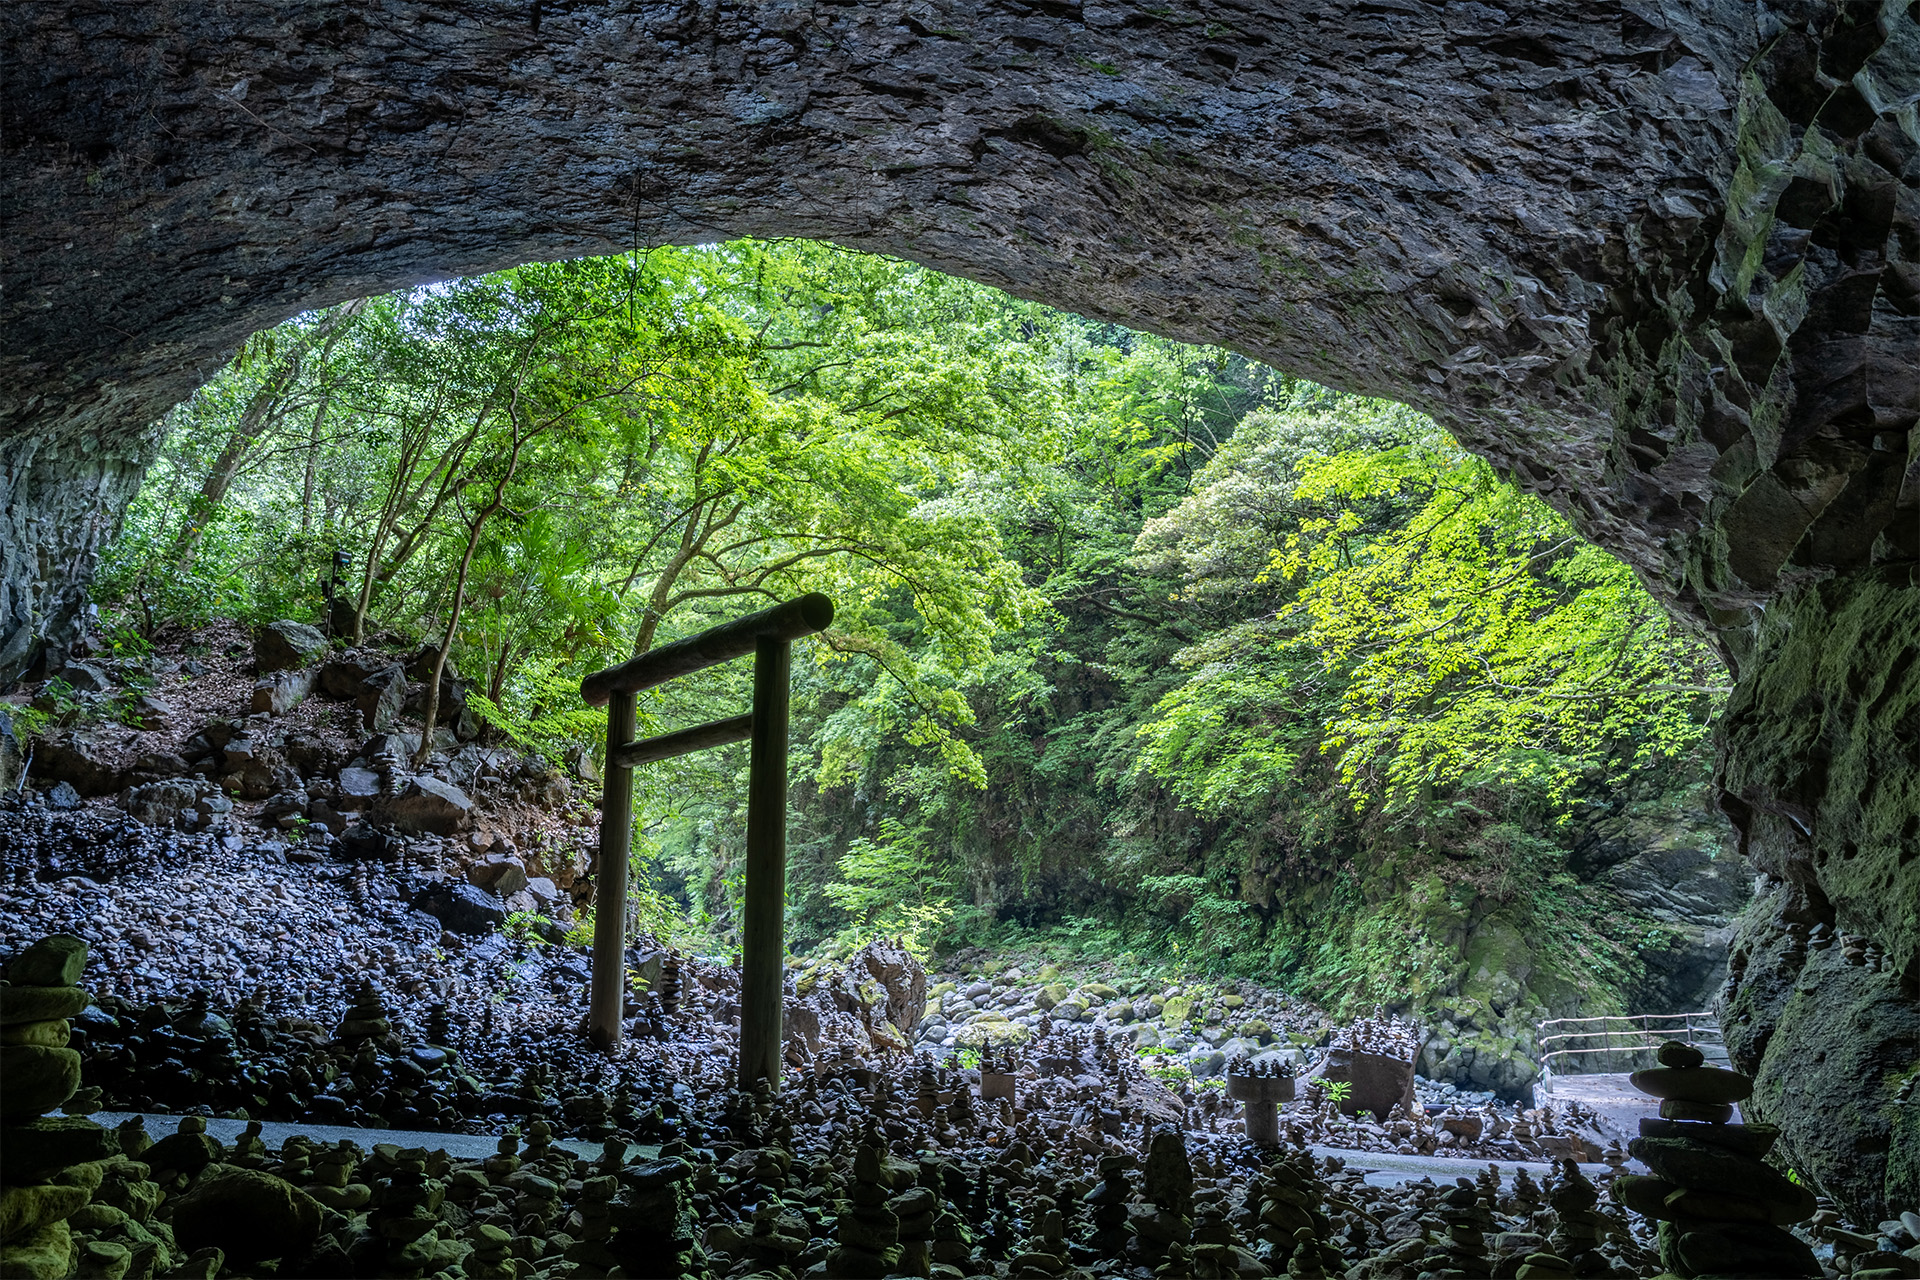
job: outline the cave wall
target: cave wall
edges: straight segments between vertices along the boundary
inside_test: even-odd
[[[1413,403],[1634,565],[1657,595],[1719,639],[1739,674],[1721,762],[1725,806],[1758,866],[1799,905],[1882,950],[1888,991],[1809,962],[1788,987],[1735,973],[1729,1008],[1779,1028],[1803,986],[1873,1036],[1870,1006],[1920,997],[1913,801],[1920,741],[1911,710],[1920,525],[1920,24],[1907,0],[1531,0],[1523,4],[1342,0],[1312,6],[1221,0],[1172,7],[1065,0],[689,3],[440,0],[222,5],[169,0],[28,0],[0,11],[7,97],[0,309],[0,441],[8,499],[0,577],[0,680],[57,656],[95,553],[145,460],[147,425],[204,379],[245,334],[315,305],[522,262],[743,234],[812,236],[911,258],[1084,313],[1234,349],[1329,384]],[[1915,1124],[1900,1120],[1848,1186],[1858,1208],[1914,1163]],[[1801,1078],[1835,1093],[1885,1085],[1827,1061],[1792,1061]],[[1778,1034],[1743,1038],[1744,1061],[1762,1073],[1788,1070]],[[1757,1109],[1790,1127],[1807,1123],[1763,1094]]]

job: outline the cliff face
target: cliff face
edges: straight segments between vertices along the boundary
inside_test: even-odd
[[[62,0],[8,8],[7,254],[0,370],[8,491],[0,677],[57,650],[93,556],[144,460],[144,426],[203,379],[243,335],[308,306],[522,262],[738,234],[814,236],[915,259],[1086,313],[1236,349],[1332,385],[1392,396],[1426,410],[1641,570],[1657,594],[1720,635],[1741,676],[1722,765],[1727,807],[1757,864],[1801,906],[1884,948],[1894,999],[1920,996],[1920,859],[1915,859],[1920,498],[1920,25],[1907,5],[1791,0],[1457,5],[1371,0],[1326,5],[886,2],[484,5],[471,1],[213,6]],[[1879,1155],[1883,1190],[1915,1200],[1912,1122],[1891,1161]],[[1850,1069],[1796,1063],[1836,1093],[1878,1086]],[[1865,996],[1810,969],[1800,978],[1845,1007]]]

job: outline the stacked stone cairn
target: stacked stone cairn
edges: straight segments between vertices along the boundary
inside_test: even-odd
[[[1627,1176],[1614,1182],[1613,1194],[1622,1204],[1658,1221],[1659,1260],[1670,1275],[1683,1278],[1820,1276],[1811,1248],[1785,1228],[1812,1217],[1817,1207],[1814,1195],[1763,1161],[1779,1134],[1773,1125],[1731,1123],[1734,1105],[1750,1097],[1753,1081],[1740,1073],[1706,1065],[1699,1049],[1671,1040],[1658,1050],[1659,1067],[1633,1073],[1632,1082],[1637,1089],[1661,1100],[1659,1118],[1640,1121],[1640,1136],[1630,1144],[1631,1154],[1649,1168],[1652,1176]]]
[[[0,988],[0,1275],[61,1276],[71,1274],[79,1259],[67,1220],[90,1201],[91,1187],[40,1183],[39,1178],[61,1167],[110,1156],[109,1134],[84,1120],[42,1118],[69,1100],[79,1089],[81,1058],[69,1047],[70,1018],[88,1005],[88,995],[78,984],[88,953],[83,940],[61,934],[33,945],[8,966],[5,986]]]
[[[1432,1242],[1435,1247],[1419,1263],[1421,1273],[1437,1280],[1483,1280],[1493,1275],[1493,1263],[1488,1253],[1487,1234],[1499,1228],[1492,1214],[1483,1203],[1480,1191],[1470,1179],[1460,1178],[1440,1196],[1436,1212],[1444,1225],[1445,1237]]]
[[[836,1247],[827,1259],[825,1274],[850,1280],[876,1280],[895,1273],[901,1261],[900,1217],[887,1203],[893,1198],[894,1169],[879,1135],[869,1129],[855,1151],[847,1207],[837,1216]]]
[[[1191,1243],[1194,1179],[1183,1133],[1168,1127],[1151,1132],[1144,1166],[1142,1191],[1148,1204],[1132,1209],[1131,1226],[1135,1239],[1135,1251],[1142,1260],[1157,1265],[1176,1244],[1182,1257]]]
[[[356,985],[350,999],[350,1007],[335,1032],[335,1038],[345,1044],[358,1045],[367,1042],[385,1040],[393,1032],[392,1016],[379,993],[370,980],[363,977]]]

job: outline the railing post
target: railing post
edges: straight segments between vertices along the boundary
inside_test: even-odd
[[[785,907],[787,768],[791,643],[784,639],[762,637],[755,652],[750,771],[748,794],[744,897],[742,917],[742,981],[739,1086],[746,1091],[763,1078],[776,1089],[780,1082],[783,1044],[784,913]]]
[[[628,891],[632,812],[632,769],[613,764],[613,751],[633,740],[636,724],[636,694],[616,692],[608,703],[607,756],[604,777],[598,872],[594,898],[595,920],[589,1010],[589,1038],[596,1047],[610,1051],[621,1039],[626,981],[625,965],[626,903]]]

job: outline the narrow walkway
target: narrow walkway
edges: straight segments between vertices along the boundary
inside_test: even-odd
[[[423,1131],[408,1131],[263,1121],[260,1135],[269,1150],[278,1150],[283,1140],[296,1133],[328,1145],[347,1139],[365,1150],[379,1143],[444,1151],[461,1160],[481,1159],[496,1153],[499,1137]],[[1310,1148],[1315,1158],[1338,1157],[1350,1168],[1364,1171],[1367,1183],[1379,1186],[1395,1186],[1425,1178],[1448,1184],[1456,1177],[1476,1177],[1490,1162],[1459,1158],[1399,1155],[1317,1146]],[[148,1134],[156,1140],[173,1133],[182,1117],[167,1114],[111,1112],[102,1111],[87,1118],[106,1127],[116,1127],[138,1114],[144,1117]],[[229,1146],[245,1131],[246,1121],[208,1117],[206,1133]],[[1537,1179],[1544,1179],[1554,1168],[1546,1163],[1501,1162],[1502,1181],[1511,1182],[1516,1171],[1523,1168]],[[601,1144],[575,1140],[556,1140],[555,1145],[590,1159],[601,1155]],[[660,1153],[657,1144],[629,1147],[629,1158],[655,1158]],[[1583,1164],[1579,1167],[1589,1178],[1608,1174],[1607,1165]]]
[[[269,1150],[277,1151],[286,1138],[297,1133],[328,1146],[347,1139],[365,1150],[383,1142],[402,1147],[442,1150],[459,1160],[481,1159],[496,1154],[500,1135],[474,1135],[426,1131],[408,1131],[268,1121],[261,1124],[261,1138]],[[139,1114],[144,1117],[148,1134],[156,1140],[174,1133],[182,1117],[168,1114],[108,1112],[103,1111],[86,1118],[111,1129]],[[220,1118],[206,1118],[206,1133],[229,1147],[245,1130],[247,1122]],[[600,1157],[603,1144],[576,1140],[556,1140],[554,1145],[589,1159]],[[659,1146],[629,1146],[628,1158],[658,1156]]]
[[[1498,1164],[1503,1183],[1511,1183],[1518,1170],[1524,1169],[1539,1182],[1555,1172],[1556,1166],[1541,1162],[1500,1162],[1454,1157],[1406,1155],[1315,1146],[1310,1149],[1317,1160],[1330,1156],[1341,1159],[1349,1169],[1363,1170],[1368,1184],[1387,1188],[1430,1177],[1437,1183],[1448,1184],[1458,1177],[1475,1178],[1492,1163]],[[1590,1179],[1612,1176],[1606,1164],[1584,1163],[1577,1167]]]

